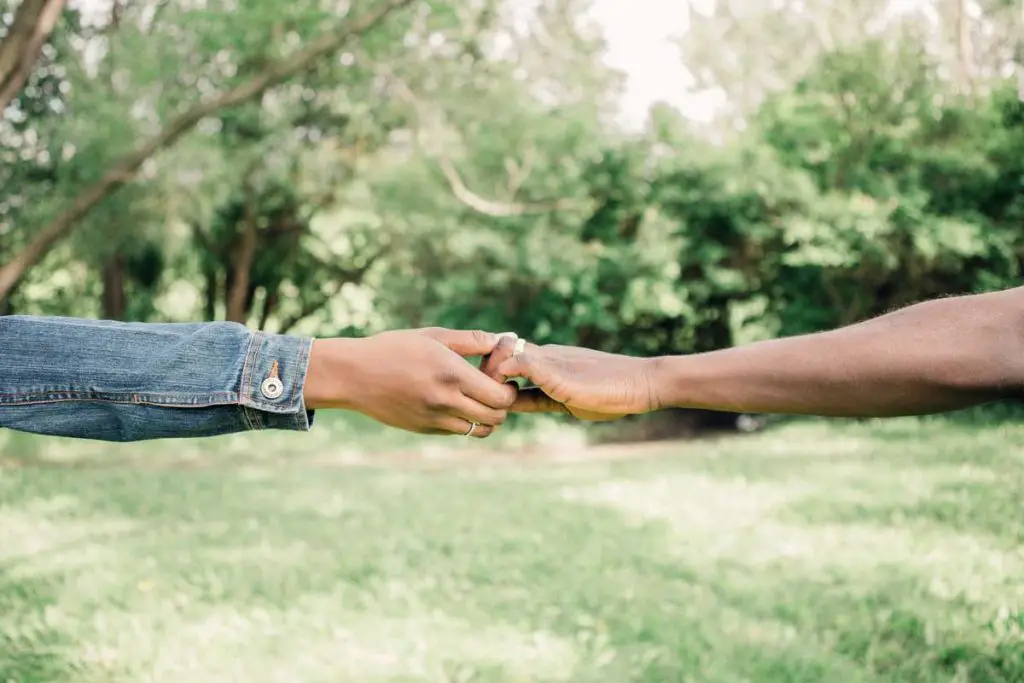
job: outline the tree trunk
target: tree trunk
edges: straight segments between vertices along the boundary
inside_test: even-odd
[[[102,317],[107,320],[124,320],[126,314],[127,302],[125,287],[125,268],[123,256],[115,253],[102,266],[103,293],[102,298]]]
[[[219,292],[217,272],[216,268],[211,266],[204,269],[205,285],[204,319],[207,321],[213,321],[216,317],[216,304]]]
[[[966,7],[968,0],[953,0],[954,6],[958,62],[961,79],[961,86],[965,92],[973,94],[975,90],[975,63],[973,43],[971,35],[971,24]]]
[[[4,299],[29,269],[35,265],[50,249],[72,231],[80,219],[89,213],[95,206],[133,178],[140,167],[160,150],[172,145],[205,118],[219,111],[254,99],[270,88],[314,66],[320,59],[336,52],[350,37],[364,33],[375,26],[393,11],[412,4],[415,0],[388,0],[378,4],[377,8],[335,32],[321,36],[287,58],[269,64],[262,72],[243,84],[213,99],[196,105],[173,120],[159,133],[116,161],[99,180],[81,191],[66,210],[36,232],[22,252],[0,268],[0,300]]]
[[[267,291],[259,323],[258,329],[262,331],[266,330],[271,315],[276,307],[278,300],[278,288],[275,287]]]
[[[17,96],[29,78],[43,46],[51,33],[64,8],[65,0],[24,0],[15,12],[13,22],[7,34],[0,43],[0,115]]]
[[[0,299],[0,316],[6,316],[13,315],[15,312],[13,305],[12,298],[8,297],[4,299]]]
[[[232,264],[233,275],[228,288],[226,306],[226,320],[233,322],[245,323],[248,317],[250,283],[252,266],[256,254],[258,239],[257,224],[257,213],[251,189],[247,188],[242,223],[242,234],[234,252]]]

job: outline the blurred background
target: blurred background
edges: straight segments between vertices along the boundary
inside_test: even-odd
[[[843,325],[929,297],[1017,286],[1024,261],[1024,5],[1017,0],[62,0],[0,0],[0,312],[148,321],[232,320],[272,332],[326,336],[435,325],[517,332],[528,339],[644,355],[694,352]],[[127,447],[0,434],[0,681],[594,681],[1019,683],[1024,680],[1024,519],[1020,509],[1024,430],[996,407],[964,417],[870,423],[736,421],[734,416],[676,414],[595,433],[557,419],[520,420],[483,445],[408,437],[348,416],[322,416],[312,435],[265,434]],[[719,426],[761,433],[635,445],[639,439],[686,436]]]

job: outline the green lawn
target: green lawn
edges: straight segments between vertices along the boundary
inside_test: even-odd
[[[0,451],[9,467],[0,470],[0,682],[412,682],[529,681],[757,683],[898,681],[959,683],[1024,682],[1024,429],[903,421],[873,424],[799,423],[750,437],[670,445],[641,459],[565,459],[546,465],[534,454],[524,463],[479,453],[460,465],[436,449],[469,444],[464,440],[402,441],[391,434],[327,422],[311,436],[281,434],[121,447],[0,435]],[[415,451],[427,444],[430,467],[409,467],[367,454],[398,447]],[[576,435],[553,431],[536,436],[554,456],[580,456]],[[512,435],[493,448],[522,447]]]

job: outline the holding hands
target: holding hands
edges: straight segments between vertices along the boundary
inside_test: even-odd
[[[653,361],[565,346],[535,346],[510,334],[500,335],[486,332],[429,328],[386,332],[366,338],[334,338],[314,341],[303,397],[308,409],[342,409],[360,412],[386,425],[421,434],[462,435],[485,438],[506,421],[508,413],[566,413],[583,420],[611,420],[656,409],[659,405],[653,390]],[[533,386],[520,390],[508,379],[526,378]],[[483,356],[480,368],[474,367],[467,358]]]
[[[433,328],[387,332],[366,338],[312,339],[251,330],[236,323],[134,323],[10,315],[0,317],[0,355],[8,367],[0,409],[0,427],[35,433],[117,441],[216,435],[258,429],[309,430],[311,410],[332,408],[358,411],[388,426],[419,433],[488,437],[511,413],[566,413],[583,420],[609,420],[666,408],[692,408],[724,412],[843,417],[886,417],[940,413],[1024,395],[1024,286],[1010,290],[926,301],[845,328],[757,342],[703,353],[641,358],[565,346],[528,344],[512,335]],[[527,379],[526,389],[508,380]],[[469,361],[482,356],[479,368]]]
[[[554,345],[537,346],[520,340],[505,338],[499,343],[496,353],[486,360],[481,369],[490,376],[501,380],[519,378],[528,380],[533,386],[519,391],[509,411],[520,413],[568,413],[581,420],[606,421],[657,410],[660,406],[655,389],[657,359],[637,358],[582,348]]]

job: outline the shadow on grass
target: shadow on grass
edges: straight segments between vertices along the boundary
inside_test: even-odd
[[[132,532],[117,533],[97,532],[40,551],[22,554],[0,561],[0,681],[23,683],[45,683],[75,680],[84,674],[85,666],[70,655],[78,648],[73,635],[55,623],[61,610],[59,597],[63,586],[78,569],[59,569],[52,571],[33,571],[33,566],[63,555],[71,554],[99,543],[122,544],[132,536]]]
[[[363,415],[338,411],[323,411],[317,417],[314,429],[308,433],[284,431],[243,432],[210,438],[172,439],[124,444],[39,436],[0,429],[0,468],[45,468],[90,469],[132,468],[145,469],[178,469],[319,466],[379,466],[378,457],[384,455],[399,456],[410,463],[428,461],[439,455],[450,461],[466,455],[519,453],[525,450],[541,448],[551,440],[585,442],[584,431],[577,425],[555,416],[532,416],[528,419],[511,420],[487,440],[438,437],[414,434],[382,425]]]

